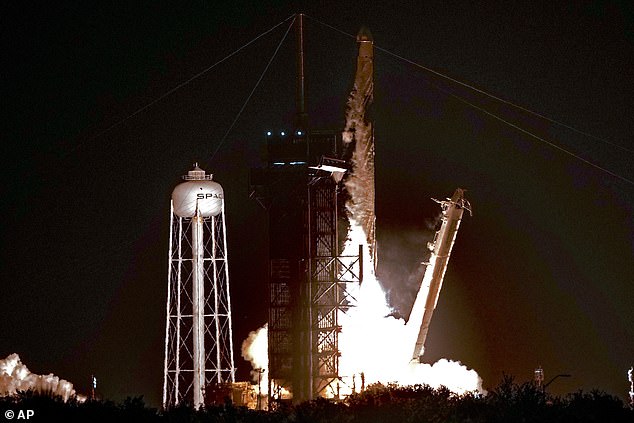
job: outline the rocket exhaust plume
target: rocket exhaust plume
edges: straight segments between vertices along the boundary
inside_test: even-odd
[[[259,382],[263,388],[268,386],[268,324],[265,324],[257,330],[250,332],[247,338],[243,342],[241,348],[241,354],[243,358],[251,363],[253,369],[250,373],[254,382]]]
[[[76,396],[73,384],[52,374],[44,375],[38,375],[33,373],[22,363],[18,354],[14,353],[0,361],[0,396],[9,396],[17,394],[18,391],[31,391],[36,393],[53,397],[61,397],[65,403],[72,397],[74,397],[81,401],[87,399],[82,396]]]
[[[243,342],[241,348],[241,354],[243,358],[251,363],[252,369],[250,373],[252,377],[252,381],[258,385],[257,390],[258,394],[262,396],[267,396],[269,384],[268,353],[268,322],[258,329],[250,332],[247,338]],[[271,387],[273,391],[279,390],[280,394],[283,398],[291,398],[291,393],[285,387],[278,386],[274,380]]]
[[[340,383],[337,387],[337,392],[324,392],[330,396],[348,395],[372,383],[397,383],[401,385],[426,384],[435,388],[443,386],[458,394],[475,391],[483,392],[482,381],[477,373],[458,362],[442,359],[432,365],[412,359],[413,351],[420,340],[419,334],[431,318],[431,312],[435,306],[440,288],[438,284],[433,301],[428,300],[430,289],[422,288],[418,307],[407,325],[402,319],[396,319],[387,301],[385,293],[375,275],[376,261],[375,217],[374,136],[371,123],[367,121],[367,110],[373,99],[373,42],[368,30],[362,31],[358,34],[359,54],[354,85],[348,101],[345,128],[342,135],[353,170],[346,175],[345,185],[350,197],[346,205],[350,226],[342,256],[357,256],[360,245],[371,254],[363,254],[363,283],[346,288],[349,298],[356,299],[356,303],[344,311],[340,309],[337,319],[341,328],[337,346],[340,352],[338,373]],[[265,327],[250,335],[243,345],[243,356],[252,362],[254,369],[265,368],[268,354]],[[442,251],[437,251],[435,261],[442,265],[428,267],[426,273],[434,274],[433,269],[438,269],[435,280],[441,282],[447,260],[441,259]],[[453,245],[457,226],[453,226],[447,238],[452,242],[434,243],[445,250],[447,245]]]
[[[361,31],[358,36],[359,52],[354,86],[349,99],[343,140],[352,148],[352,172],[348,175],[345,183],[350,197],[347,207],[350,223],[347,243],[343,251],[344,256],[353,254],[360,244],[370,248],[371,254],[364,258],[364,268],[371,269],[352,296],[358,300],[356,306],[340,316],[341,334],[339,339],[340,357],[340,374],[348,389],[342,389],[342,393],[350,393],[358,388],[357,380],[363,380],[365,384],[395,382],[402,385],[417,384],[427,384],[433,387],[445,386],[453,392],[460,394],[472,391],[483,392],[482,381],[476,372],[458,362],[442,359],[432,365],[412,360],[412,347],[416,350],[419,332],[426,332],[431,316],[440,288],[438,284],[434,301],[428,299],[428,291],[424,294],[427,313],[410,320],[407,324],[393,317],[393,311],[387,303],[386,296],[374,272],[376,263],[374,165],[374,138],[371,124],[366,121],[366,112],[373,99],[373,43],[368,31]],[[442,280],[446,266],[446,258],[442,266],[429,266],[426,273],[434,274],[433,269],[437,268],[435,281]],[[444,252],[453,245],[457,228],[454,218],[452,230],[447,232],[451,242],[440,243]],[[438,251],[435,258],[439,261],[442,252]]]

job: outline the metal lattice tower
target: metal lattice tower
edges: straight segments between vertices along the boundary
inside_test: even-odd
[[[310,301],[309,310],[310,368],[311,388],[310,397],[339,397],[340,384],[342,380],[339,370],[339,359],[341,355],[339,348],[339,335],[341,331],[339,317],[351,307],[356,306],[356,300],[350,293],[350,287],[359,285],[363,276],[362,251],[360,246],[358,256],[340,256],[337,228],[338,220],[338,185],[329,174],[325,176],[315,175],[309,184],[308,198],[310,275],[309,284]]]
[[[218,391],[235,381],[228,265],[227,258],[223,188],[201,169],[196,166],[173,191],[171,206],[169,260],[166,323],[163,398],[163,407],[168,408],[185,402],[197,408],[206,403],[205,390]]]
[[[297,50],[297,114],[294,130],[289,133],[283,131],[266,133],[268,167],[261,169],[252,169],[250,177],[252,197],[269,213],[269,252],[270,256],[268,333],[269,373],[269,408],[273,408],[283,400],[282,390],[290,390],[294,402],[309,400],[319,396],[337,397],[342,377],[339,373],[339,335],[341,328],[338,318],[356,303],[348,291],[350,284],[359,285],[362,274],[361,254],[348,257],[339,256],[340,239],[337,228],[345,216],[337,213],[344,205],[338,191],[343,189],[342,178],[348,167],[342,157],[342,139],[339,131],[319,130],[310,127],[306,110],[303,32],[303,14],[298,14],[296,22]]]

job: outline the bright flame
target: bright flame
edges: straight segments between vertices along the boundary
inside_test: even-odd
[[[27,367],[22,363],[18,354],[14,353],[0,361],[0,396],[7,396],[14,395],[19,391],[33,391],[35,393],[61,397],[64,401],[68,401],[71,397],[75,397],[81,401],[86,399],[82,396],[76,396],[73,388],[73,384],[52,374],[44,375],[39,375],[31,373]]]
[[[401,385],[425,384],[435,387],[444,386],[458,394],[473,391],[483,392],[482,381],[477,373],[458,362],[442,359],[433,365],[411,361],[411,352],[418,333],[418,327],[407,326],[404,321],[391,316],[392,311],[387,303],[385,294],[372,270],[366,274],[356,296],[358,300],[356,307],[351,308],[340,316],[342,331],[338,341],[341,352],[340,372],[349,392],[342,388],[342,393],[350,393],[354,384],[355,390],[361,389],[359,382],[363,373],[365,385],[376,383],[396,383]],[[361,227],[353,224],[349,233],[350,239],[342,255],[353,254],[365,237]],[[366,255],[364,262],[365,269],[373,269],[371,259]]]
[[[350,224],[348,239],[341,256],[357,256],[359,245],[363,246],[364,274],[362,285],[346,287],[349,295],[357,300],[354,306],[339,312],[338,320],[341,328],[338,344],[340,352],[339,371],[343,385],[339,387],[339,394],[345,395],[373,383],[396,383],[402,385],[425,384],[435,387],[444,386],[458,394],[473,391],[483,392],[482,381],[476,372],[458,362],[442,359],[432,365],[411,360],[422,318],[420,307],[412,311],[415,317],[410,325],[391,316],[393,310],[388,305],[385,294],[374,273],[376,252],[375,219],[374,139],[372,125],[366,118],[366,107],[373,99],[373,47],[371,40],[359,39],[360,45],[354,86],[349,98],[346,114],[346,125],[342,135],[344,144],[352,150],[352,172],[346,176],[345,185],[350,197],[346,205]],[[261,351],[254,368],[264,367],[267,360],[262,362],[265,352]],[[429,290],[429,282],[424,280],[421,294]],[[248,345],[257,345],[254,338]],[[247,346],[247,352],[251,353],[252,346]],[[263,336],[261,328],[258,336]],[[433,266],[426,268],[430,272]]]
[[[398,320],[391,316],[392,311],[387,302],[385,294],[374,273],[376,252],[375,230],[374,137],[371,123],[366,118],[366,108],[373,100],[373,44],[359,39],[359,51],[354,86],[349,98],[346,114],[346,126],[342,134],[344,143],[354,146],[352,157],[352,170],[345,182],[350,198],[346,205],[349,215],[350,229],[343,256],[355,255],[359,245],[363,245],[364,257],[364,278],[360,287],[348,288],[352,296],[357,298],[357,305],[344,312],[340,312],[339,321],[342,327],[339,339],[339,348],[341,352],[339,373],[349,392],[359,389],[356,375],[366,384],[377,383],[396,383],[402,385],[427,384],[433,387],[445,386],[455,393],[461,394],[468,391],[482,391],[482,382],[476,372],[468,369],[460,363],[443,359],[432,365],[412,361],[411,358],[420,327],[413,327],[422,319],[410,319],[411,325],[406,325],[403,320]],[[433,265],[426,269],[431,272]]]

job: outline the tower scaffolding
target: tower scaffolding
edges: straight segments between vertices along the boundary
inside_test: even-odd
[[[308,188],[309,254],[310,258],[309,279],[309,335],[311,355],[310,364],[311,396],[339,397],[340,384],[342,380],[339,370],[339,359],[341,355],[339,348],[339,336],[341,332],[340,315],[355,306],[356,300],[350,293],[349,284],[360,285],[362,278],[362,249],[359,247],[359,255],[351,256],[339,256],[338,221],[338,182],[329,173],[319,170],[310,182]]]

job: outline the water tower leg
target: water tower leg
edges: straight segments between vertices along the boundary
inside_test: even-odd
[[[203,239],[203,219],[198,212],[192,219],[192,223],[193,289],[192,329],[193,339],[193,370],[194,372],[193,385],[194,407],[198,408],[205,403],[203,393],[205,379],[205,375],[204,320],[204,271],[203,266],[204,262],[203,257],[204,250]]]

